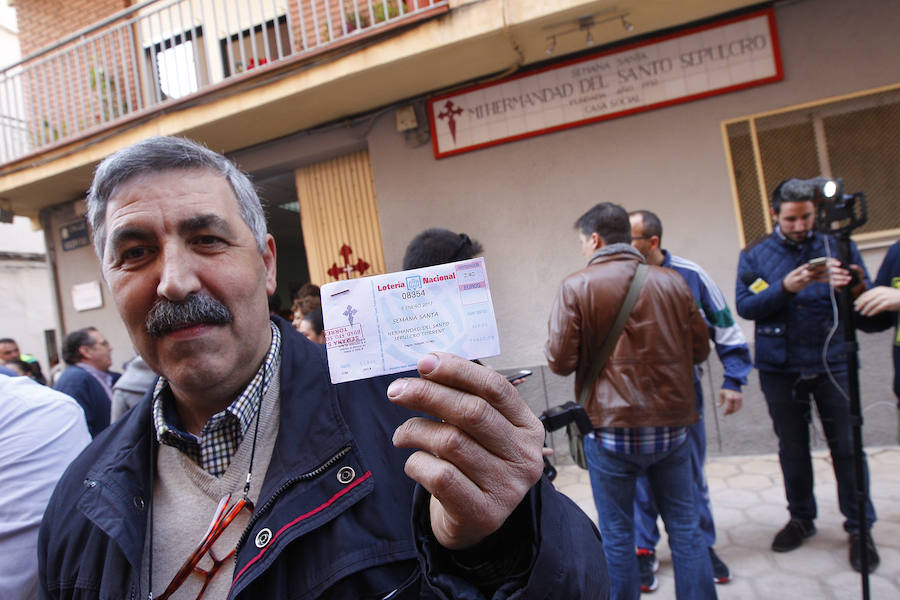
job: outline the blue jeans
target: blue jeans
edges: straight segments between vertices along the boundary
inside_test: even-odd
[[[715,546],[716,535],[712,513],[708,487],[704,472],[706,453],[706,435],[703,417],[703,395],[700,381],[695,379],[694,383],[697,408],[701,420],[688,428],[688,443],[690,447],[692,477],[695,496],[695,508],[698,513],[700,531],[706,547]],[[657,522],[659,511],[649,483],[645,476],[640,476],[636,482],[634,514],[635,526],[635,543],[638,548],[654,549],[660,538]]]
[[[698,529],[698,520],[691,477],[691,464],[689,444],[685,442],[670,450],[654,454],[632,455],[617,453],[604,449],[592,434],[584,438],[585,453],[611,582],[611,600],[636,600],[641,596],[637,560],[634,544],[634,526],[633,513],[635,482],[639,475],[646,474],[658,504],[668,534],[675,574],[676,595],[679,600],[705,600],[717,598],[710,559]]]
[[[814,399],[831,455],[837,485],[839,508],[845,518],[844,529],[848,532],[859,532],[860,526],[855,499],[856,482],[848,401],[828,378],[827,373],[803,377],[798,373],[790,373],[759,371],[760,382],[779,443],[779,458],[783,475],[789,513],[794,518],[813,520],[817,515],[810,448],[809,426],[812,420],[810,396]],[[875,520],[875,512],[869,496],[868,468],[865,464],[866,524],[870,529]],[[832,374],[844,391],[848,387],[846,371]]]

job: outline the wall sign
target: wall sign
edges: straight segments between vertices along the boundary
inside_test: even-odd
[[[769,8],[602,53],[565,62],[504,80],[433,98],[428,103],[435,158],[441,158],[515,140],[698,99],[781,80],[783,75],[773,10]]]
[[[62,249],[65,251],[70,251],[90,244],[90,236],[86,220],[84,218],[74,221],[61,225],[59,229]]]
[[[103,306],[103,302],[101,288],[98,280],[72,285],[71,290],[72,303],[75,311],[82,311],[100,308]]]

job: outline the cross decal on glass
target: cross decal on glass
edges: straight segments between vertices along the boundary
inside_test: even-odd
[[[346,279],[350,279],[353,273],[357,272],[361,277],[371,266],[360,257],[355,264],[350,264],[350,257],[353,251],[349,245],[343,244],[339,252],[344,262],[344,266],[339,266],[335,261],[326,273],[334,279],[339,281],[343,275]]]

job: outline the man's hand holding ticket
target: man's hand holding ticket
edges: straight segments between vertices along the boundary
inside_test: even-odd
[[[414,369],[419,358],[432,351],[449,352],[470,359],[497,355],[500,351],[495,316],[483,257],[469,260],[382,275],[325,284],[321,290],[323,316],[330,374],[333,384]]]
[[[324,285],[321,290],[328,360],[333,383],[419,369],[421,377],[396,379],[387,390],[390,401],[414,411],[431,415],[435,418],[411,417],[394,432],[393,443],[398,447],[419,449],[406,462],[405,472],[431,493],[429,516],[432,531],[440,545],[455,550],[472,547],[499,529],[541,475],[544,432],[541,423],[509,382],[499,373],[466,360],[499,354],[497,327],[483,258]]]

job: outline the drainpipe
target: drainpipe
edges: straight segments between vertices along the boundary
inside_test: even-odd
[[[53,236],[52,223],[52,207],[42,208],[39,214],[39,219],[44,235],[46,250],[46,259],[49,270],[50,283],[55,300],[57,323],[57,342],[60,347],[63,337],[62,333],[66,331],[64,315],[58,275],[57,256],[56,254],[57,250]],[[48,369],[52,369],[52,366],[48,365]],[[57,349],[59,355],[59,347]]]

